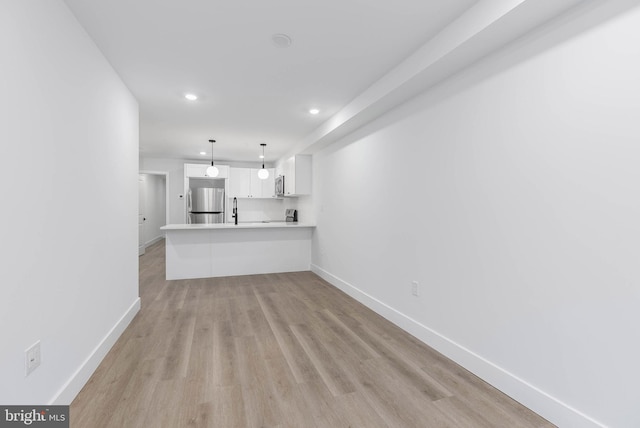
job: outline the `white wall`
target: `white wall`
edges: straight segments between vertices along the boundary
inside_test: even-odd
[[[593,426],[640,427],[640,368],[640,280],[639,262],[640,223],[640,7],[616,15],[615,10],[632,2],[592,2],[516,43],[314,155],[314,201],[317,224],[313,242],[313,270],[562,427]],[[411,280],[420,281],[420,297],[411,296]]]
[[[4,202],[0,215],[3,254],[0,296],[0,404],[68,404],[78,391],[139,307],[137,273],[137,217],[138,107],[136,101],[64,4],[58,0],[8,0],[0,3],[0,185]],[[42,365],[25,378],[23,351],[37,340],[41,341]]]
[[[169,185],[169,218],[166,224],[180,224],[185,223],[185,210],[184,199],[180,199],[180,195],[184,195],[184,164],[190,162],[180,159],[159,158],[147,157],[140,157],[139,166],[140,170],[163,172],[167,173]]]
[[[144,196],[145,212],[144,214],[146,219],[144,233],[145,244],[150,245],[165,236],[164,232],[159,228],[167,224],[166,219],[166,180],[164,175],[150,174],[140,174],[144,181]]]

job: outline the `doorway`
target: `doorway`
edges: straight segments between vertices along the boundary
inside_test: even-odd
[[[168,173],[155,171],[139,171],[139,216],[138,220],[139,228],[139,255],[142,255],[147,247],[165,238],[164,233],[160,228],[167,224],[169,218],[168,179]]]
[[[138,224],[138,255],[140,256],[145,253],[146,246],[145,235],[144,231],[146,218],[145,219],[146,202],[145,204],[146,183],[145,176],[139,173],[139,191]]]

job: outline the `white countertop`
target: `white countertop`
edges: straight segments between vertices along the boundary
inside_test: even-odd
[[[314,228],[315,224],[292,222],[286,222],[270,222],[240,223],[236,225],[233,223],[199,224],[169,224],[159,228],[162,230],[196,230],[227,229],[263,229],[286,228]]]

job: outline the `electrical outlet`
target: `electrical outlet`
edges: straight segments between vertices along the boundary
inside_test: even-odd
[[[412,295],[415,296],[419,296],[419,285],[417,281],[412,281],[411,286]]]
[[[27,376],[32,372],[38,367],[40,366],[41,362],[41,356],[40,341],[38,341],[32,345],[32,346],[25,350],[25,376]]]

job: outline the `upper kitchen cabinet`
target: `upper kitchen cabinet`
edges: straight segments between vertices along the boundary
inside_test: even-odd
[[[247,198],[251,197],[250,168],[237,168],[231,167],[229,174],[229,192],[228,196],[230,197]]]
[[[275,168],[266,168],[269,172],[269,177],[263,180],[258,177],[258,173],[259,169],[251,169],[251,185],[252,193],[256,195],[259,191],[262,198],[276,198],[275,189]]]
[[[284,175],[285,193],[286,196],[290,196],[307,195],[311,194],[311,167],[312,163],[311,159],[311,155],[295,155],[285,161],[282,166],[282,175]]]
[[[274,181],[275,169],[272,168],[268,169],[269,173],[269,177],[264,180],[258,179],[258,169],[250,168],[230,168],[229,179],[229,197],[248,198],[275,198],[275,183]]]
[[[185,164],[184,167],[185,177],[190,178],[211,178],[206,175],[206,170],[211,164]],[[225,165],[218,165],[214,165],[218,168],[219,172],[218,176],[215,178],[229,178],[229,166]]]

